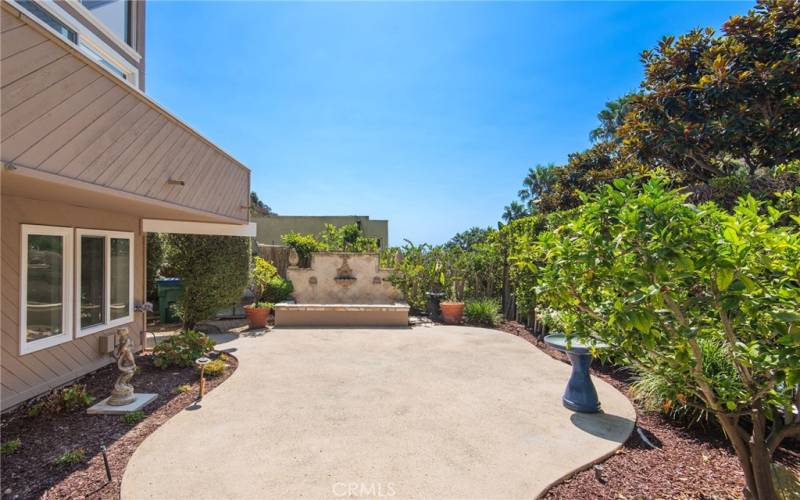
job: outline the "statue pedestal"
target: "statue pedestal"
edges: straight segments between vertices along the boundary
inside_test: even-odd
[[[156,399],[158,395],[153,393],[134,393],[134,401],[128,404],[120,406],[109,405],[108,401],[110,397],[104,399],[87,409],[87,414],[108,415],[122,415],[139,410]]]

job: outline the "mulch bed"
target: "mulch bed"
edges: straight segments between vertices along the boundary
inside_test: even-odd
[[[2,456],[1,482],[3,499],[53,498],[119,498],[121,481],[127,462],[140,443],[173,415],[193,405],[198,393],[198,375],[194,367],[162,370],[153,366],[151,355],[139,355],[136,360],[139,370],[132,382],[137,392],[158,394],[158,398],[143,409],[145,417],[136,424],[125,424],[119,416],[89,415],[82,409],[67,413],[52,414],[44,412],[35,417],[27,416],[31,402],[2,415],[0,426],[3,443],[19,437],[22,445],[18,452]],[[112,364],[85,376],[75,383],[86,386],[87,391],[99,401],[109,395],[117,374],[116,365]],[[82,449],[86,456],[79,464],[60,466],[52,462],[65,451]],[[237,360],[229,355],[225,372],[217,377],[206,377],[206,391],[210,391],[226,379],[236,369]],[[101,450],[103,444],[106,448],[112,476],[111,482],[107,480]],[[192,389],[182,393],[176,392],[177,386],[188,383]]]
[[[691,425],[674,420],[663,414],[644,410],[635,403],[638,418],[637,423],[651,443],[660,447],[655,449],[646,444],[635,430],[618,452],[599,465],[577,473],[549,489],[542,497],[548,499],[610,499],[677,498],[715,499],[742,498],[744,480],[737,458],[720,429],[714,422],[704,422]],[[603,366],[594,361],[591,374],[604,380],[630,397],[631,374],[627,370],[607,365]],[[498,329],[523,338],[555,359],[569,363],[565,354],[547,345],[526,329],[524,325],[514,322],[502,322]],[[794,440],[785,444],[776,454],[776,460],[800,475],[800,442]]]

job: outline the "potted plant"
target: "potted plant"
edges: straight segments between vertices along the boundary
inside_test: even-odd
[[[245,314],[250,328],[262,328],[266,327],[269,315],[274,304],[263,301],[265,293],[272,278],[276,276],[277,272],[276,268],[270,263],[261,257],[255,256],[252,262],[250,277],[250,289],[254,297],[254,302],[244,307]]]
[[[465,305],[462,299],[464,287],[464,282],[462,278],[454,278],[452,286],[448,295],[448,300],[441,302],[440,305],[441,313],[443,321],[447,324],[461,324]]]
[[[245,314],[248,321],[249,328],[253,329],[260,328],[265,328],[267,325],[269,315],[273,309],[273,304],[268,302],[255,302],[244,307]]]

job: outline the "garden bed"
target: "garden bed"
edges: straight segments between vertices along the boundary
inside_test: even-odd
[[[637,424],[651,442],[660,448],[654,449],[644,442],[636,431],[615,454],[598,466],[579,472],[550,488],[542,497],[550,499],[583,499],[588,498],[609,499],[632,498],[742,498],[744,480],[737,458],[725,437],[713,421],[690,425],[674,420],[663,414],[644,410],[634,402],[638,417]],[[628,396],[631,379],[627,370],[607,365],[603,366],[594,361],[591,372]],[[515,322],[503,322],[498,329],[523,338],[556,359],[569,363],[566,355],[542,342],[522,325]],[[785,441],[776,454],[776,460],[800,475],[800,441]]]
[[[143,419],[134,423],[126,423],[120,416],[88,415],[84,408],[69,412],[53,413],[44,412],[34,417],[28,416],[30,403],[2,415],[0,426],[3,444],[19,437],[21,445],[17,452],[2,455],[2,474],[0,478],[3,499],[53,498],[119,498],[122,476],[129,459],[140,443],[173,415],[192,405],[198,393],[198,375],[194,367],[162,370],[153,366],[151,355],[139,355],[136,360],[139,370],[132,382],[137,392],[156,393],[158,398],[143,409]],[[107,396],[110,392],[117,374],[116,365],[109,365],[78,380],[97,401]],[[206,391],[211,390],[225,380],[236,368],[237,360],[228,355],[225,371],[219,376],[206,378]],[[85,458],[72,465],[54,465],[54,461],[66,451],[83,450]],[[107,480],[100,446],[106,446],[112,480]]]

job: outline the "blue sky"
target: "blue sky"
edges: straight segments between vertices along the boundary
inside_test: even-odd
[[[468,226],[495,226],[505,205],[513,199],[529,166],[564,161],[568,153],[589,147],[588,134],[605,102],[636,88],[643,75],[638,53],[652,47],[664,34],[680,34],[700,25],[718,28],[730,15],[746,12],[752,2],[604,3],[360,3],[176,2],[148,2],[146,93],[252,169],[252,187],[277,213],[290,215],[363,214],[390,221],[390,243],[401,244],[403,238],[440,244]]]

